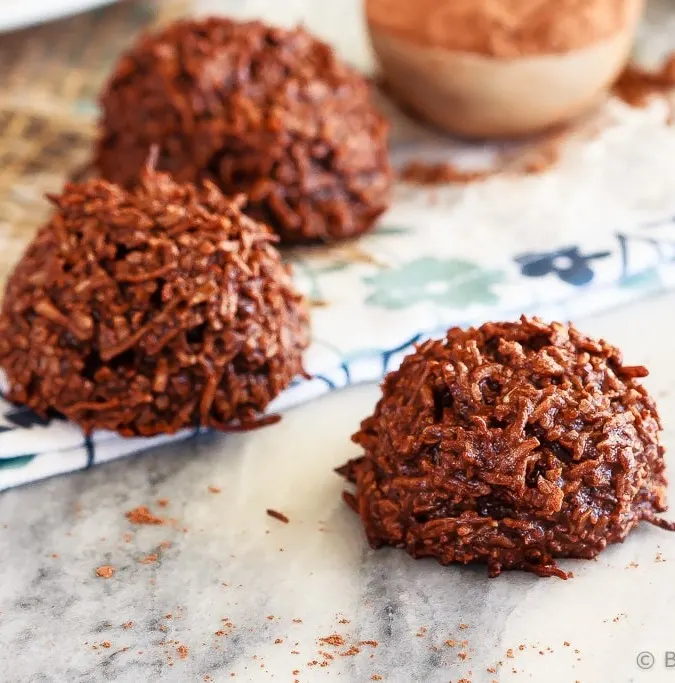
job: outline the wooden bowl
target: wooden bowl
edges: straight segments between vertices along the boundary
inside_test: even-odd
[[[368,25],[373,47],[379,59],[383,74],[394,97],[422,118],[449,132],[472,138],[503,138],[530,135],[567,122],[584,113],[599,102],[626,65],[634,41],[636,29],[644,7],[644,0],[634,0],[625,26],[608,39],[561,54],[541,54],[510,58],[501,58],[429,46],[390,34],[369,20]]]

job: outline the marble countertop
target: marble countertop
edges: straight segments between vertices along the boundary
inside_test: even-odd
[[[414,561],[399,550],[369,550],[357,518],[341,501],[342,481],[331,470],[358,452],[348,438],[376,401],[378,387],[361,385],[289,412],[279,425],[244,435],[214,435],[0,495],[0,681],[19,681],[321,681],[325,680],[411,682],[483,681],[609,682],[669,680],[665,652],[675,649],[674,537],[645,525],[623,544],[609,549],[595,562],[563,562],[576,577],[566,582],[515,572],[488,580],[484,568],[440,567],[432,561]],[[653,372],[646,382],[661,405],[666,444],[675,453],[675,373],[670,352],[675,294],[578,322],[581,328],[621,346],[630,363],[645,363]],[[158,526],[134,526],[124,513],[143,504],[168,522]],[[650,672],[640,669],[636,659],[643,650],[656,658]],[[268,507],[286,514],[288,525],[266,515]],[[112,578],[97,577],[97,567],[113,566]]]

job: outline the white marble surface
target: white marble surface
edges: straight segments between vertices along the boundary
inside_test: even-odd
[[[511,572],[491,581],[482,568],[440,567],[432,561],[415,561],[398,550],[369,550],[356,517],[341,501],[342,482],[331,470],[358,452],[348,438],[379,395],[376,387],[363,385],[289,412],[279,425],[246,435],[213,436],[3,494],[0,500],[0,681],[202,681],[207,674],[214,681],[369,681],[374,673],[389,682],[510,681],[607,683],[675,681],[675,670],[665,668],[665,651],[675,649],[675,537],[646,526],[593,562],[573,561],[562,563],[577,576],[566,582]],[[674,294],[578,323],[582,328],[622,346],[630,363],[646,363],[653,373],[646,381],[659,401],[665,425],[665,443],[675,454],[675,372],[672,356]],[[159,514],[176,519],[176,525],[132,527],[123,512],[146,503]],[[657,658],[652,671],[640,671],[635,658],[645,649]],[[336,633],[344,637],[344,647],[321,646],[316,639]],[[378,648],[363,646],[355,656],[338,656],[361,640],[378,640]],[[291,519],[287,526],[265,515],[268,507],[284,512]],[[97,578],[94,570],[102,564],[117,568],[112,579]],[[336,657],[324,667],[307,663],[322,660],[321,650]],[[177,656],[177,642],[190,648],[185,660]],[[160,556],[154,564],[139,562],[153,552]],[[171,501],[164,510],[154,502],[162,497]],[[224,617],[234,624],[222,635]]]

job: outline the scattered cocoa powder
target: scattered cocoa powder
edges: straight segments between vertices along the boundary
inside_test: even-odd
[[[96,575],[101,578],[107,579],[112,577],[115,572],[115,568],[109,565],[101,565],[96,570]]]
[[[139,525],[162,525],[166,523],[164,519],[153,514],[148,507],[142,505],[126,512],[125,516],[132,524]]]
[[[341,635],[337,634],[333,634],[325,637],[320,637],[319,640],[322,643],[333,646],[341,646],[345,644],[345,640]]]
[[[266,512],[267,515],[284,523],[289,523],[289,518],[284,514],[273,509],[267,509]]]
[[[133,627],[134,622],[133,621],[129,621],[123,624],[122,623],[122,628],[127,629],[129,629]]]
[[[561,158],[565,144],[572,130],[564,128],[544,136],[540,139],[516,151],[502,154],[491,168],[480,170],[462,170],[450,162],[432,163],[421,160],[411,161],[402,167],[398,175],[399,179],[410,184],[425,186],[433,186],[453,184],[461,185],[479,182],[498,175],[539,175],[557,165]]]
[[[533,147],[526,149],[519,158],[516,158],[514,165],[514,171],[522,173],[524,175],[538,175],[547,171],[557,165],[560,160],[562,153],[564,141],[564,136],[553,137]]]
[[[633,64],[628,65],[614,85],[613,90],[615,95],[631,106],[636,107],[646,107],[654,96],[665,95],[675,87],[675,54],[670,54],[659,69],[650,71]]]
[[[108,649],[111,647],[111,643],[108,641],[103,641],[101,644],[102,647]]]
[[[157,505],[164,508],[168,506],[170,501],[168,500],[170,499],[162,498],[156,501]]]
[[[182,645],[182,644],[177,646],[176,650],[181,660],[186,660],[189,654],[189,649],[186,645]]]
[[[158,555],[154,553],[153,553],[139,560],[140,563],[145,564],[152,564],[157,562],[158,560]]]
[[[383,678],[381,675],[377,674],[373,674],[371,677],[371,680],[375,681],[379,681],[384,679]]]
[[[208,490],[210,493],[217,494],[221,492],[221,488],[217,486],[209,485],[208,488]]]
[[[422,185],[467,184],[486,179],[495,173],[491,170],[472,171],[462,170],[450,162],[438,163],[431,163],[420,160],[414,160],[403,166],[398,175],[399,179],[412,184]]]

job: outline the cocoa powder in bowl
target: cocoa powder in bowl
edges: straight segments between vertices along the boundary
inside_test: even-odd
[[[625,66],[644,7],[644,0],[421,0],[418,4],[405,0],[366,0],[366,11],[371,41],[389,91],[407,110],[448,132],[468,138],[509,138],[535,135],[568,124],[597,106]]]
[[[638,379],[648,374],[644,367],[625,366],[620,352],[609,344],[586,337],[573,327],[524,318],[518,323],[489,323],[467,330],[452,328],[443,340],[425,342],[385,379],[381,400],[353,438],[364,450],[364,456],[339,470],[356,484],[356,494],[345,497],[359,513],[372,547],[388,544],[407,550],[413,557],[435,556],[442,564],[484,562],[493,577],[505,569],[524,569],[545,576],[567,576],[555,565],[555,557],[593,558],[610,543],[620,542],[643,520],[672,530],[675,526],[655,516],[666,509],[663,448],[659,441],[660,424],[656,406]]]
[[[226,194],[245,193],[249,198],[246,212],[271,226],[285,242],[327,241],[355,236],[369,229],[388,204],[392,179],[387,148],[388,124],[371,104],[368,81],[337,58],[331,48],[301,29],[287,30],[257,22],[239,23],[222,18],[180,21],[158,33],[142,36],[120,60],[101,96],[101,133],[96,155],[98,168],[107,179],[128,186],[136,183],[151,145],[159,145],[158,169],[170,172],[180,181],[213,180]]]
[[[250,428],[265,422],[258,414],[302,371],[301,355],[308,342],[308,317],[305,303],[292,284],[290,275],[273,244],[277,239],[266,227],[241,214],[239,202],[226,199],[213,184],[200,188],[175,183],[168,175],[149,173],[132,192],[100,180],[67,185],[61,195],[50,198],[55,208],[52,218],[38,233],[8,281],[0,317],[0,363],[9,378],[9,400],[29,406],[42,415],[55,410],[90,431],[96,428],[114,430],[124,435],[153,435],[201,425],[219,429]]]
[[[407,0],[367,0],[368,21],[379,28],[407,40],[415,41],[427,46],[504,58],[541,54],[562,54],[611,37],[624,27],[632,15],[633,0],[418,0],[412,3]]]

